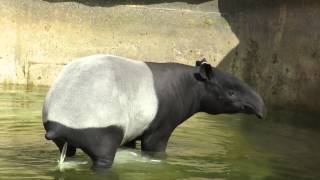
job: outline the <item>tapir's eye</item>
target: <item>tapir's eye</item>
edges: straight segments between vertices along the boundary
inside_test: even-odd
[[[228,96],[231,97],[235,97],[235,95],[234,91],[230,90],[229,92],[228,90]]]

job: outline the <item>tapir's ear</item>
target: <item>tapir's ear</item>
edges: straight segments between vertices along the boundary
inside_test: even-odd
[[[213,76],[212,66],[207,62],[205,58],[204,58],[201,60],[196,61],[196,66],[198,69],[198,73],[199,77],[203,80],[210,80]]]
[[[202,63],[206,62],[207,64],[207,62],[206,58],[202,58],[204,59],[198,60],[196,62],[196,67],[200,66]]]

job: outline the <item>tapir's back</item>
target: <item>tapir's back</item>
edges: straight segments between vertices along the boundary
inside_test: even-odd
[[[158,106],[158,102],[154,87],[152,73],[145,63],[115,56],[103,55],[95,55],[76,60],[66,66],[52,86],[45,100],[44,106],[43,121],[51,121],[56,122],[73,129],[98,128],[102,128],[114,125],[124,128],[124,137],[123,142],[130,140],[141,134],[155,117]]]

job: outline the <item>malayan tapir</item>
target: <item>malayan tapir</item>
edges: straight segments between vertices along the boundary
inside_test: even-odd
[[[77,147],[81,149],[93,160],[93,168],[106,168],[112,165],[117,148],[121,146],[129,146],[134,147],[137,140],[141,141],[141,151],[161,152],[165,151],[170,136],[176,127],[197,112],[205,112],[210,114],[233,113],[241,113],[254,114],[261,119],[264,114],[264,102],[258,94],[246,84],[230,74],[213,67],[204,59],[197,61],[195,67],[176,63],[162,63],[144,62],[111,55],[94,55],[78,59],[65,66],[63,70],[53,84],[46,97],[43,108],[43,122],[46,133],[46,139],[54,141],[61,151],[64,143],[68,142],[67,156],[74,156]]]

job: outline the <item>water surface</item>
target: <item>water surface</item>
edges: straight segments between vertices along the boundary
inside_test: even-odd
[[[78,150],[75,158],[67,158],[62,169],[58,168],[59,152],[53,143],[45,140],[41,117],[41,110],[43,99],[47,89],[27,89],[23,87],[5,88],[0,86],[0,179],[121,179],[125,180],[162,179],[245,179],[261,179],[265,180],[274,179],[320,179],[320,131],[278,122],[289,121],[296,116],[272,116],[267,120],[259,120],[249,116],[229,115],[212,116],[202,113],[196,115],[177,128],[170,140],[165,158],[154,158],[141,155],[140,150],[119,149],[112,169],[98,173],[90,170],[91,162],[85,154]],[[310,116],[300,114],[299,118]],[[294,113],[286,111],[285,115]]]

